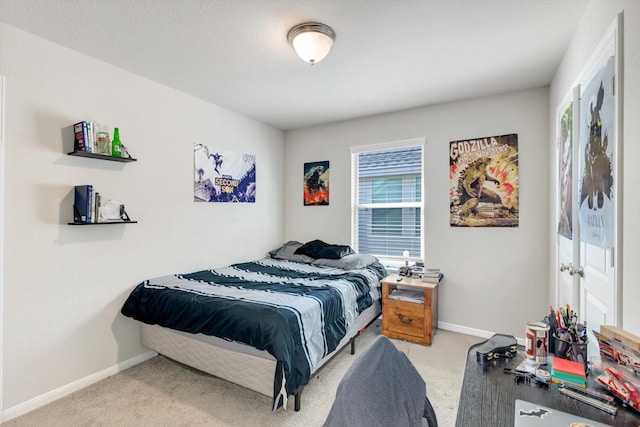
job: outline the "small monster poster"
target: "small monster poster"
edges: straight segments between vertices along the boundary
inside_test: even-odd
[[[582,91],[580,103],[580,117],[579,158],[580,190],[578,207],[581,241],[605,248],[614,247],[614,178],[613,162],[616,138],[615,131],[615,103],[612,91],[614,71],[614,60],[612,56],[607,63]]]
[[[559,139],[560,146],[558,151],[559,161],[559,177],[558,181],[559,185],[558,192],[558,234],[570,239],[572,238],[572,207],[573,199],[572,195],[573,177],[573,166],[572,162],[573,154],[573,103],[570,103],[560,118]]]
[[[316,162],[304,163],[303,196],[304,206],[319,205],[329,205],[329,161],[320,161]]]
[[[194,202],[235,202],[254,203],[256,196],[256,162],[255,155],[246,154],[233,151],[219,151],[209,146],[195,143],[194,148]]]
[[[518,142],[517,133],[466,140],[452,141],[449,148],[450,208],[450,225],[458,227],[517,227],[519,223],[519,181],[518,158]]]

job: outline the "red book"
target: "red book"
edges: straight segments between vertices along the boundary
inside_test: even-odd
[[[563,373],[583,378],[586,377],[585,368],[584,364],[566,359],[555,357],[552,360],[552,371]]]

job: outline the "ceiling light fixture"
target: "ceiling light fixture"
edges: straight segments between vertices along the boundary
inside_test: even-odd
[[[300,58],[312,65],[324,59],[329,52],[336,37],[334,30],[330,27],[324,24],[313,22],[298,24],[288,32],[287,39],[294,49]]]

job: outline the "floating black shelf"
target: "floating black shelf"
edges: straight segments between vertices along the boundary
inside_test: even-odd
[[[73,151],[73,152],[66,153],[71,156],[76,156],[103,160],[119,162],[134,162],[138,160],[133,158],[127,157],[118,157],[101,154],[89,152],[79,151]]]
[[[80,222],[69,222],[68,225],[77,225],[81,226],[90,225],[96,225],[117,224],[128,224],[137,223],[137,221],[125,220],[121,221],[109,221],[92,223]]]
[[[113,220],[97,222],[89,222],[81,221],[81,215],[74,205],[74,222],[68,222],[67,225],[95,225],[114,224],[118,224],[137,223],[137,221],[132,221],[124,209],[121,212],[121,220]]]

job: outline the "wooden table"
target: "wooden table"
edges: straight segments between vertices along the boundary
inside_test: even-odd
[[[403,339],[421,344],[430,345],[437,328],[437,283],[424,282],[419,278],[411,278],[395,274],[391,274],[381,281],[382,285],[382,333],[389,338]],[[399,287],[419,291],[421,301],[412,302],[393,298],[393,291]]]
[[[613,416],[572,398],[561,394],[557,389],[557,385],[552,384],[548,390],[537,386],[520,383],[516,385],[513,375],[504,373],[503,368],[515,369],[524,359],[524,352],[521,345],[514,359],[499,359],[483,366],[477,363],[476,349],[481,343],[471,347],[468,352],[459,402],[456,423],[456,427],[481,426],[513,426],[515,417],[515,400],[520,399],[603,423],[615,426],[640,426],[640,414],[631,409],[624,408],[619,404],[617,415]],[[594,379],[589,375],[588,382],[595,390],[601,390],[594,386]]]

